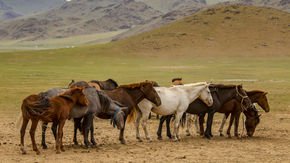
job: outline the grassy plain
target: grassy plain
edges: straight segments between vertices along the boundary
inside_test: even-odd
[[[117,49],[108,44],[104,45],[91,46],[69,49],[34,51],[0,53],[0,85],[1,89],[0,96],[0,105],[1,111],[8,110],[14,113],[18,111],[22,99],[27,95],[45,90],[52,87],[63,87],[67,85],[71,79],[80,80],[88,80],[95,79],[104,80],[108,78],[112,78],[122,84],[142,81],[147,79],[156,81],[165,86],[170,85],[171,78],[176,77],[183,77],[184,82],[190,82],[207,81],[217,83],[231,83],[238,84],[242,83],[246,89],[261,89],[269,92],[270,103],[273,105],[273,111],[289,109],[290,103],[287,99],[290,94],[288,89],[290,86],[289,82],[290,80],[290,57],[229,57],[225,56],[216,58],[214,57],[203,57],[191,55],[177,56],[156,55],[152,54],[144,55],[138,55],[134,53],[124,53],[121,49]]]

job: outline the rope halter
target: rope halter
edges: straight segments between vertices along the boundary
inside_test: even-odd
[[[242,112],[248,110],[246,109],[248,108],[243,105],[244,99],[249,98],[247,95],[243,95],[239,92],[238,87],[237,85],[236,88],[237,95],[241,97],[243,99],[240,101],[241,109],[242,107]]]

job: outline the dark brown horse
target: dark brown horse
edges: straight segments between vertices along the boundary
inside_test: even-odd
[[[30,133],[33,149],[38,155],[40,152],[37,147],[35,141],[35,131],[37,127],[39,120],[47,123],[52,122],[57,123],[58,129],[56,136],[56,150],[58,154],[60,151],[64,151],[62,140],[63,136],[63,129],[65,122],[69,117],[70,113],[72,109],[75,105],[86,106],[88,105],[88,101],[83,93],[83,89],[76,88],[67,91],[60,95],[54,97],[50,99],[44,99],[40,97],[42,96],[36,95],[30,95],[24,99],[21,107],[22,113],[22,126],[20,131],[21,137],[21,150],[23,154],[26,154],[26,151],[24,147],[24,142],[25,130],[30,119],[32,122]]]
[[[231,115],[230,120],[229,126],[228,127],[227,134],[230,138],[231,137],[230,130],[234,120],[235,122],[235,129],[234,127],[235,132],[235,136],[238,137],[239,136],[238,132],[239,118],[242,111],[246,116],[246,123],[247,135],[251,137],[254,133],[255,129],[259,122],[259,119],[254,117],[257,117],[257,111],[252,112],[249,110],[244,110],[241,106],[238,101],[234,100],[231,100],[222,106],[222,109],[220,109],[220,113],[225,113],[225,116],[223,120],[219,130],[220,134],[220,136],[223,136],[222,131],[223,131],[223,127],[228,116]],[[269,104],[266,96],[267,92],[256,90],[252,90],[254,91],[246,91],[247,94],[253,103],[257,103],[265,112],[269,112],[270,110]]]
[[[126,85],[122,85],[115,89],[111,91],[105,91],[109,97],[110,97],[114,100],[115,100],[128,107],[128,109],[126,113],[125,111],[125,115],[130,115],[129,120],[130,122],[130,119],[135,118],[136,109],[139,109],[137,104],[145,98],[153,103],[158,106],[162,104],[160,98],[157,93],[153,87],[153,83],[147,81],[145,82],[138,83]],[[119,139],[123,145],[124,144],[125,144],[124,134],[124,130],[125,128],[120,131]]]

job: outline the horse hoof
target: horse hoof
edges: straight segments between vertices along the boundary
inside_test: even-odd
[[[65,152],[65,150],[63,149],[60,150],[63,152]]]
[[[47,145],[43,145],[42,148],[43,149],[47,149],[48,148]]]
[[[204,137],[210,140],[211,138],[211,136],[209,135],[204,135]]]
[[[25,155],[28,153],[24,150],[21,150],[22,154]]]
[[[77,141],[74,141],[74,145],[78,146],[79,145]]]
[[[56,154],[60,154],[61,152],[60,151],[56,151]]]
[[[223,137],[224,136],[221,132],[220,135],[220,137]]]
[[[39,155],[40,155],[40,151],[36,151],[36,154]]]
[[[96,146],[98,144],[94,141],[91,141],[92,146]]]
[[[191,134],[189,133],[187,133],[186,136],[191,136]]]
[[[137,137],[138,142],[143,142],[141,138]]]
[[[124,140],[120,140],[121,145],[122,144],[126,144],[126,141]]]
[[[158,135],[157,139],[159,140],[163,140],[162,139],[161,135],[160,138]]]
[[[152,142],[152,139],[150,138],[146,138],[148,142]]]

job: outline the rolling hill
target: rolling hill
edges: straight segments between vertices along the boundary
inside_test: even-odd
[[[214,7],[200,11],[193,15],[181,20],[151,31],[116,42],[116,46],[121,46],[129,52],[149,54],[184,55],[212,55],[214,56],[226,54],[248,56],[257,55],[290,55],[290,14],[286,12],[281,11],[271,8],[267,8],[251,6],[233,5],[227,6],[219,5]]]

